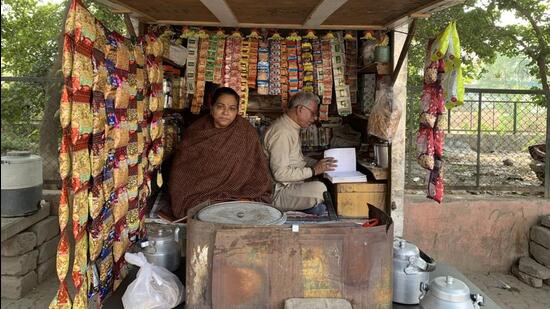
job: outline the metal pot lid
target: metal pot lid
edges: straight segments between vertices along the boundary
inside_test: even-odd
[[[40,161],[41,160],[41,156],[34,155],[29,151],[8,151],[5,155],[1,157],[2,164],[8,163],[9,164],[20,164],[24,163]]]
[[[470,295],[470,291],[467,285],[463,282],[451,276],[442,276],[434,279],[430,282],[429,287],[429,293],[433,293],[433,296],[446,301],[455,302],[471,302]]]
[[[174,230],[172,227],[162,224],[151,224],[146,226],[147,228],[147,235],[149,240],[153,240],[157,241],[162,240],[174,240],[175,238],[174,234]]]
[[[394,248],[393,255],[394,257],[403,258],[407,258],[411,256],[420,256],[420,251],[417,246],[403,239],[399,238],[395,238],[393,244],[393,250]]]
[[[279,210],[265,203],[240,201],[236,201],[232,202],[224,202],[211,205],[204,208],[198,212],[197,217],[199,220],[207,222],[225,224],[248,225],[282,225],[286,220],[286,215]]]

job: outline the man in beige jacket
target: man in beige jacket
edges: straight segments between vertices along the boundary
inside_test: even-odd
[[[272,176],[275,182],[275,187],[273,191],[273,205],[283,211],[294,210],[304,211],[308,213],[321,214],[326,210],[324,203],[323,193],[328,190],[321,181],[305,181],[314,176],[319,175],[327,171],[332,171],[336,166],[336,161],[332,158],[325,158],[319,161],[304,156],[301,150],[300,128],[307,128],[315,122],[318,109],[319,99],[314,93],[300,92],[291,97],[288,106],[288,111],[274,122],[266,132],[263,139],[263,146],[269,161]]]

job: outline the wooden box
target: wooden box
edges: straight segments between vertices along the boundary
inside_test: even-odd
[[[334,193],[333,195],[335,203],[336,211],[338,215],[347,218],[365,218],[369,217],[369,210],[367,203],[385,211],[386,207],[387,184],[381,183],[342,183],[338,184],[334,184]]]

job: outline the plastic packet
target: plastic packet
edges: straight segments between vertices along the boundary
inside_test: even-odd
[[[135,279],[128,287],[122,297],[122,301],[124,308],[141,309],[163,309],[174,308],[182,302],[184,297],[184,288],[178,277],[165,268],[148,263],[142,252],[136,254],[130,253],[126,253],[124,257],[127,262],[140,267]]]

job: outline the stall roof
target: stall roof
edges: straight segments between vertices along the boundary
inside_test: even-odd
[[[407,22],[411,17],[428,15],[436,11],[464,2],[464,0],[310,0],[156,0],[95,0],[111,7],[114,12],[127,13],[145,23],[231,27],[254,28],[323,29],[392,29]]]

